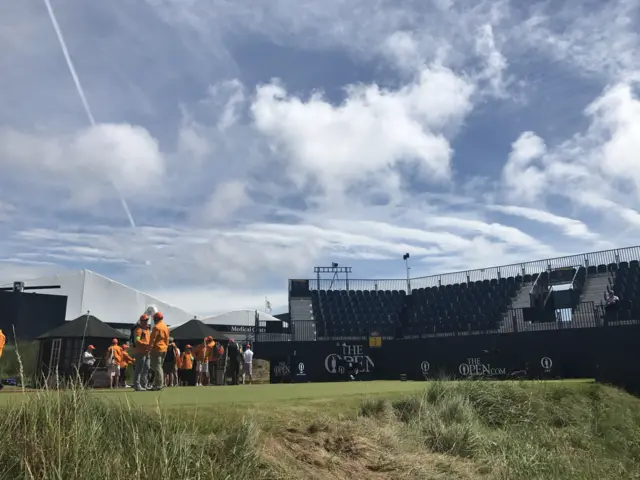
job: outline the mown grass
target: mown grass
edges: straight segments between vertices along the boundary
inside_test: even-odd
[[[7,394],[13,400],[0,403],[0,427],[5,434],[0,449],[0,479],[147,479],[162,477],[202,479],[327,479],[367,478],[464,479],[640,479],[640,401],[620,391],[594,383],[439,381],[426,383],[418,388],[395,392],[387,382],[385,393],[356,396],[354,384],[329,384],[317,394],[283,400],[279,392],[306,386],[274,385],[194,389],[170,389],[161,393],[90,392],[80,389]],[[193,395],[214,396],[227,389],[240,397],[253,390],[254,401],[234,402],[226,390],[227,401],[188,403]],[[265,393],[276,388],[279,395]],[[175,408],[183,397],[183,408]],[[361,387],[370,393],[371,384]],[[314,392],[318,385],[307,385]]]

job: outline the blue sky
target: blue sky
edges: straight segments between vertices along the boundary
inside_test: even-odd
[[[337,262],[353,266],[355,278],[403,278],[402,253],[411,252],[414,276],[511,263],[638,243],[640,228],[640,36],[640,6],[636,1],[543,2],[438,0],[397,2],[378,0],[270,1],[176,0],[50,1],[96,123],[91,127],[43,1],[10,2],[0,19],[0,275],[3,280],[27,279],[85,267],[199,313],[261,307],[267,294],[276,308],[286,303],[286,279],[312,277],[312,267]],[[118,197],[118,190],[128,203],[137,227],[132,229]]]

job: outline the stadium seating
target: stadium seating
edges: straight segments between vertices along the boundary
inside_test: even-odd
[[[374,330],[378,331],[384,336],[393,336],[400,321],[400,314],[404,308],[406,292],[402,291],[376,290],[372,291],[348,290],[321,290],[312,292],[312,304],[318,332],[318,336],[340,337],[359,336],[366,336]]]
[[[511,300],[521,288],[523,277],[509,277],[498,279],[488,280],[412,290],[412,299],[408,317],[409,322],[405,329],[405,335],[415,335],[472,331],[490,331],[498,329],[504,315],[509,307]]]
[[[630,262],[620,262],[620,264],[611,264],[607,266],[602,265],[597,268],[604,267],[610,272],[611,286],[608,291],[612,290],[619,299],[618,320],[623,321],[640,319],[640,266],[639,261],[635,260]],[[603,303],[607,294],[603,292]]]
[[[620,298],[620,320],[640,319],[640,265],[635,261],[576,268],[567,267],[554,269],[537,274],[530,274],[413,289],[410,296],[403,290],[311,290],[311,296],[313,313],[319,337],[344,338],[365,336],[375,331],[386,337],[396,336],[400,333],[406,337],[439,334],[510,331],[511,326],[503,323],[516,297],[543,310],[548,306],[559,304],[548,302],[553,286],[573,283],[572,290],[559,289],[555,299],[576,308],[580,300],[589,277],[600,278],[610,276],[610,286]],[[599,292],[600,281],[590,284]],[[540,315],[539,321],[548,321],[546,315]],[[603,301],[606,293],[603,287],[602,295]],[[555,319],[553,310],[550,318]]]

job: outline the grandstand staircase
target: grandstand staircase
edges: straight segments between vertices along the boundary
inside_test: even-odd
[[[574,327],[588,327],[592,326],[594,319],[594,312],[590,306],[589,302],[593,302],[593,306],[596,307],[604,302],[604,294],[609,284],[609,273],[598,273],[588,275],[585,282],[582,293],[579,300],[580,302],[577,308],[573,310],[572,319]],[[598,316],[596,311],[595,315]]]
[[[315,324],[313,312],[313,305],[310,297],[306,297],[302,298],[290,298],[290,318],[292,331],[294,336],[293,341],[304,341],[315,340]]]
[[[524,282],[519,291],[513,299],[509,309],[503,316],[503,325],[501,330],[507,332],[513,332],[512,309],[521,309],[531,307],[530,292],[534,282]]]
[[[580,300],[582,302],[594,302],[594,305],[598,305],[604,301],[604,295],[609,284],[609,274],[607,273],[601,274],[589,275],[586,280],[585,285]]]
[[[516,296],[513,300],[511,306],[512,309],[522,308],[526,308],[530,307],[530,291],[534,282],[527,282],[522,285],[520,290]]]

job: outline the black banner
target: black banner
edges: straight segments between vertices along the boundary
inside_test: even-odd
[[[408,340],[385,340],[380,348],[370,348],[368,341],[354,342],[321,341],[299,342],[258,342],[254,345],[256,358],[271,360],[272,375],[281,380],[320,382],[350,380],[396,380],[405,374],[408,381],[441,378],[538,379],[595,378],[599,361],[609,371],[626,371],[630,368],[635,372],[639,367],[617,366],[629,352],[624,339],[636,339],[640,337],[640,325],[610,327],[529,332],[525,333],[431,338]]]

